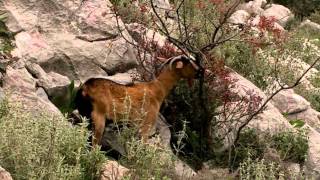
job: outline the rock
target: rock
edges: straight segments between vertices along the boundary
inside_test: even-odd
[[[217,131],[217,137],[223,140],[223,147],[222,147],[216,151],[222,151],[228,148],[233,142],[238,129],[246,120],[249,114],[253,114],[252,113],[248,107],[258,107],[258,99],[261,99],[261,103],[262,102],[267,99],[267,96],[257,87],[252,83],[232,70],[230,70],[229,79],[234,82],[231,91],[238,97],[224,108],[220,106],[220,110],[224,112],[216,117],[220,127]],[[287,120],[279,111],[276,107],[275,107],[269,102],[266,107],[262,112],[252,119],[248,126],[264,132],[274,134],[280,131],[293,129]],[[240,99],[249,99],[249,101],[257,101],[252,103],[246,103]],[[254,113],[257,109],[253,109]]]
[[[130,170],[120,165],[118,162],[109,160],[103,166],[101,171],[100,180],[115,180],[122,179],[128,175],[129,171]]]
[[[296,163],[286,162],[283,164],[283,167],[285,171],[286,174],[287,172],[287,177],[292,177],[293,179],[298,178],[301,176],[300,164]]]
[[[36,91],[36,81],[28,72],[25,68],[19,69],[14,69],[8,66],[7,71],[7,72],[4,78],[3,85],[4,90],[8,95],[8,99],[10,103],[21,104],[21,107],[25,109],[35,113],[39,113],[43,112],[56,115],[61,116],[60,112],[53,104],[48,102],[37,96]]]
[[[38,87],[43,87],[46,91],[50,91],[52,89],[56,87],[66,86],[70,84],[70,81],[68,77],[60,75],[60,74],[53,72],[46,73],[41,67],[40,65],[33,63],[29,63],[26,67],[27,69],[32,75],[34,77],[38,80],[37,81],[36,83]]]
[[[68,0],[66,1],[50,1],[50,3],[37,3],[31,0],[24,1],[22,0],[14,0],[5,2],[3,7],[7,10],[10,17],[7,23],[21,27],[24,31],[19,33],[15,36],[16,44],[16,48],[12,54],[17,57],[22,58],[24,61],[37,63],[47,72],[54,72],[66,76],[70,79],[77,79],[84,80],[90,75],[100,75],[113,74],[116,72],[124,72],[137,65],[133,47],[122,38],[119,33],[119,28],[124,29],[123,23],[120,19],[118,29],[117,21],[112,12],[111,7],[111,3],[107,0],[103,0],[83,1],[79,0],[73,1]],[[123,30],[122,35],[131,42],[134,42],[127,32]]]
[[[198,173],[198,175],[191,179],[198,180],[215,180],[236,179],[235,176],[236,178],[235,174],[230,174],[228,168],[216,168],[212,169],[208,168],[202,168]]]
[[[281,5],[273,4],[263,12],[262,15],[263,16],[272,18],[272,17],[276,19],[277,23],[278,23],[283,27],[285,27],[286,23],[290,20],[293,19],[294,15],[292,13],[289,9]]]
[[[248,13],[253,16],[257,15],[261,15],[262,14],[264,10],[262,8],[266,3],[266,1],[264,0],[253,0],[255,1],[250,1],[244,4],[241,4],[239,7],[239,9],[244,10]]]
[[[8,172],[3,168],[0,166],[0,180],[13,180],[9,172]]]
[[[134,83],[132,78],[130,74],[128,73],[118,73],[112,76],[93,76],[88,78],[88,79],[93,78],[101,78],[113,81],[119,84],[125,85],[129,85]]]
[[[309,125],[309,133],[308,135],[309,139],[308,143],[309,147],[307,157],[305,164],[308,171],[309,171],[313,174],[317,174],[317,177],[314,179],[319,179],[320,177],[320,134],[315,130],[311,127]]]
[[[293,89],[288,89],[290,90],[284,90],[280,92],[275,96],[274,96],[272,100],[272,104],[279,109],[281,113],[284,113],[289,115],[299,113],[308,109],[309,107],[310,109],[310,103],[301,96],[295,93]]]
[[[243,10],[237,10],[237,11],[233,13],[230,17],[228,21],[233,24],[237,24],[235,25],[242,24],[247,24],[248,21],[250,17],[250,15],[247,11]]]
[[[45,101],[49,103],[50,103],[50,101],[47,94],[46,93],[44,89],[40,87],[41,88],[37,88],[36,93],[36,95]]]
[[[172,173],[175,173],[175,176],[180,177],[177,179],[194,179],[197,175],[197,173],[192,169],[187,164],[182,161],[178,159],[174,162],[175,171]]]
[[[304,20],[300,25],[300,27],[306,27],[320,32],[320,24],[315,23],[311,21],[308,19]]]
[[[306,110],[295,114],[289,114],[287,117],[288,119],[293,120],[300,119],[304,121],[309,125],[320,133],[320,112],[319,112],[315,110],[310,107]]]
[[[137,23],[126,24],[128,30],[130,34],[134,40],[141,43],[147,41],[153,41],[157,43],[160,47],[164,46],[166,41],[167,41],[167,38],[159,33],[151,29],[148,29],[142,25]]]

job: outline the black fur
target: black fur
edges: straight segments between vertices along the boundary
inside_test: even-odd
[[[93,108],[91,100],[89,96],[84,97],[82,94],[83,89],[81,87],[77,92],[75,99],[75,105],[76,109],[78,109],[80,115],[87,118],[89,120],[89,124],[88,128],[91,129],[91,123],[92,125],[91,118],[91,113],[93,110]]]

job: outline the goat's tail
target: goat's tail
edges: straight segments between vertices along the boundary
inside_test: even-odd
[[[82,87],[81,86],[77,92],[75,99],[75,105],[76,109],[78,109],[80,115],[84,117],[85,117],[90,120],[91,118],[91,113],[93,109],[92,101],[90,97],[85,93],[85,89]]]

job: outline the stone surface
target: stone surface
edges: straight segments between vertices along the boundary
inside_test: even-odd
[[[235,135],[239,127],[245,122],[248,117],[247,108],[251,106],[256,107],[259,105],[255,104],[248,104],[241,100],[243,98],[247,99],[254,98],[262,99],[262,103],[268,97],[257,87],[252,83],[246,79],[235,72],[231,70],[229,77],[232,81],[235,81],[231,91],[238,96],[239,101],[236,100],[229,105],[224,108],[220,106],[220,109],[223,113],[217,116],[217,120],[221,123],[219,123],[218,136],[223,137],[223,147],[216,151],[221,151],[227,149],[232,143],[234,141]],[[248,126],[259,130],[268,132],[272,134],[276,133],[280,131],[293,129],[292,128],[287,119],[283,116],[277,108],[269,102],[263,112],[259,114],[248,124]]]
[[[109,160],[103,166],[101,171],[100,180],[119,180],[124,178],[126,174],[127,175],[128,175],[129,169],[126,168],[120,165],[118,162]]]
[[[275,96],[273,97],[272,101],[273,105],[279,109],[281,113],[289,114],[294,114],[299,113],[308,109],[309,107],[310,109],[310,103],[301,96],[293,92],[295,91],[291,89],[288,90],[284,90],[280,92]]]
[[[293,114],[288,115],[287,118],[291,120],[300,119],[304,121],[309,125],[314,128],[314,129],[320,133],[320,112],[319,112],[315,110],[310,107],[308,109],[299,113]]]
[[[246,3],[240,5],[239,8],[240,9],[244,10],[249,13],[249,14],[253,16],[257,15],[261,15],[262,14],[264,10],[262,8],[263,6],[266,2],[263,0],[253,0],[255,1],[250,1]]]
[[[311,21],[308,19],[307,19],[301,23],[300,26],[301,27],[305,27],[310,28],[317,31],[320,31],[320,24],[315,23]]]
[[[248,21],[250,17],[250,15],[247,11],[243,10],[237,10],[237,11],[233,13],[230,17],[228,21],[233,24],[247,24]]]
[[[0,166],[0,180],[13,180],[9,172],[8,172],[3,168]]]
[[[61,115],[60,111],[51,103],[46,101],[41,98],[37,96],[36,89],[36,81],[28,72],[25,68],[17,69],[13,69],[12,67],[8,67],[4,78],[3,85],[4,91],[8,94],[8,98],[9,102],[21,104],[22,108],[29,110],[36,113],[45,112],[51,114],[57,115]]]
[[[281,5],[276,4],[272,4],[270,7],[265,10],[262,14],[262,16],[268,17],[272,17],[275,18],[278,23],[283,27],[285,27],[286,23],[294,17],[294,16],[291,11],[287,8]]]
[[[19,33],[15,37],[17,47],[12,54],[29,62],[34,62],[38,64],[47,72],[55,72],[65,76],[71,79],[78,79],[82,80],[86,78],[90,75],[101,75],[112,74],[116,72],[123,72],[130,69],[136,65],[136,61],[133,47],[124,40],[120,35],[118,30],[124,28],[123,23],[119,20],[119,27],[111,9],[111,3],[107,0],[81,1],[83,0],[67,1],[61,0],[44,2],[40,3],[30,0],[13,0],[4,2],[4,7],[8,12],[10,18],[7,23],[11,29],[24,29]],[[123,30],[122,35],[131,40],[127,32]]]
[[[311,127],[309,127],[309,148],[306,161],[305,164],[309,172],[310,170],[312,174],[314,171],[315,173],[318,176],[314,179],[319,179],[320,177],[320,134],[315,130]]]
[[[154,30],[148,29],[142,25],[137,23],[130,23],[132,24],[127,24],[126,26],[128,30],[128,31],[134,40],[138,42],[152,41],[157,42],[157,43],[161,48],[165,43],[167,38]]]

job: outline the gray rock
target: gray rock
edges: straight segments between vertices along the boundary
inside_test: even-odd
[[[118,162],[109,160],[102,166],[101,174],[99,179],[102,180],[114,180],[123,179],[125,175],[129,175],[129,169],[119,164]]]
[[[41,88],[37,88],[36,93],[36,95],[45,101],[49,103],[50,103],[50,101],[44,89],[40,87]]]
[[[319,179],[320,177],[320,136],[319,132],[318,132],[311,127],[309,127],[309,139],[308,143],[309,147],[307,157],[305,164],[307,169],[310,173],[311,174],[316,174],[317,177],[314,179]]]
[[[283,27],[285,27],[286,23],[294,17],[293,13],[287,8],[281,5],[276,4],[272,4],[270,7],[265,10],[262,14],[262,16],[268,17],[272,17],[275,18],[278,23]]]
[[[37,95],[36,90],[36,81],[28,72],[25,68],[19,69],[14,69],[8,66],[6,76],[4,77],[3,86],[4,90],[8,95],[8,99],[10,103],[20,104],[22,109],[23,108],[31,112],[38,113],[44,112],[47,113],[60,116],[61,114],[59,110],[51,103],[44,100]]]
[[[320,24],[315,23],[311,21],[308,19],[307,19],[301,23],[300,26],[301,27],[307,27],[320,32]]]
[[[4,8],[7,10],[10,17],[7,23],[13,29],[20,29],[12,27],[19,27],[25,31],[18,33],[15,37],[17,47],[12,54],[29,62],[34,62],[38,64],[47,72],[55,72],[65,76],[71,79],[77,79],[84,80],[90,75],[100,75],[113,74],[116,72],[124,72],[137,65],[133,47],[120,37],[117,21],[112,13],[111,4],[108,0],[102,0],[86,1],[78,0],[74,1],[66,0],[49,1],[45,3],[39,3],[32,0],[15,0],[6,2]],[[125,30],[122,34],[131,41],[133,41]],[[119,19],[119,25],[120,29],[124,29],[123,23]]]
[[[0,166],[0,180],[13,180],[9,172],[8,172],[3,168]]]
[[[243,10],[239,10],[235,12],[231,15],[231,16],[228,21],[233,24],[247,24],[248,21],[250,17],[250,15],[247,11]]]
[[[217,121],[219,121],[219,128],[217,128],[217,136],[223,139],[223,147],[216,151],[221,151],[229,148],[232,144],[234,140],[237,131],[239,127],[243,124],[250,113],[246,113],[246,108],[254,104],[249,104],[244,101],[240,100],[244,98],[248,99],[253,98],[262,99],[262,103],[267,98],[266,94],[262,92],[259,88],[249,81],[235,72],[231,70],[231,72],[229,75],[231,81],[235,81],[231,91],[238,96],[238,101],[236,99],[223,109],[223,107],[219,108],[225,112],[217,116]],[[274,134],[280,131],[293,129],[287,120],[279,111],[274,105],[269,102],[263,112],[253,118],[253,120],[247,126],[261,131],[270,133]],[[254,107],[258,107],[257,103]]]
[[[284,90],[280,92],[275,96],[274,97],[272,103],[279,109],[281,113],[289,114],[294,114],[299,113],[308,109],[309,107],[310,109],[310,103],[301,96],[293,92],[295,91],[291,89],[289,90]]]

